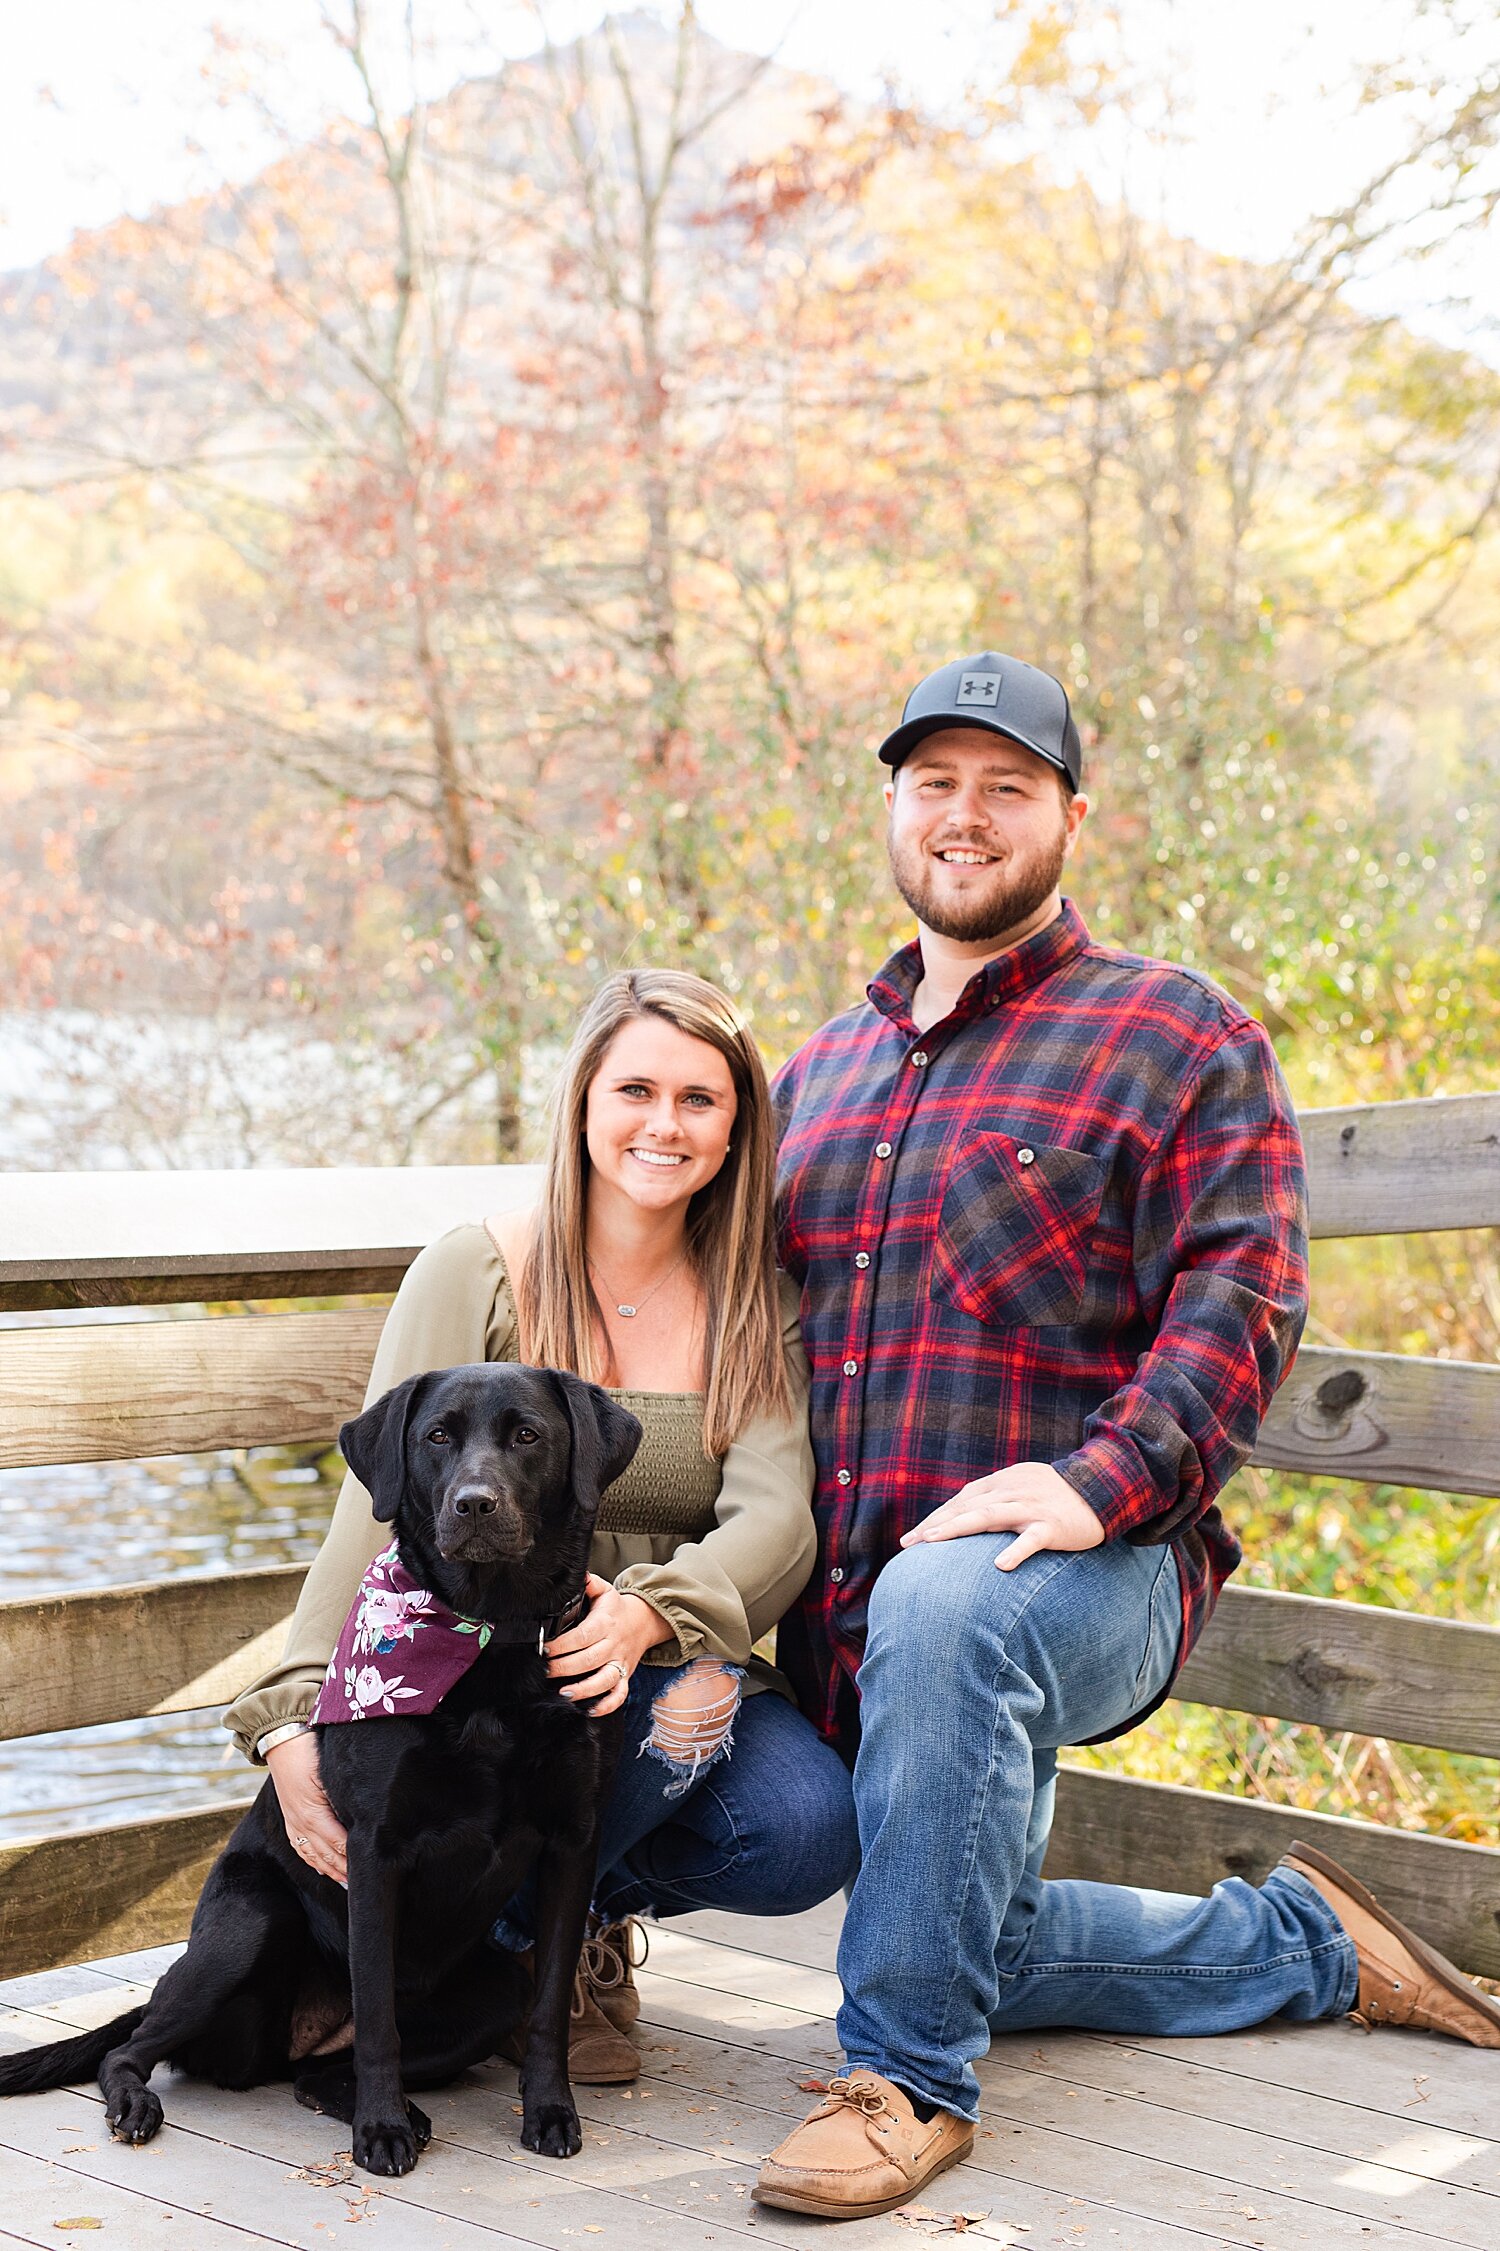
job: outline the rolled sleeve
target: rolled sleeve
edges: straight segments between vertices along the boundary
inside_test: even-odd
[[[1133,1226],[1133,1257],[1141,1310],[1155,1332],[1132,1377],[1087,1417],[1080,1446],[1053,1465],[1098,1513],[1107,1537],[1162,1542],[1197,1519],[1250,1454],[1272,1396],[1291,1366],[1308,1309],[1306,1171],[1295,1113],[1267,1036],[1257,1023],[1231,1030],[1189,1088],[1138,1183]]]

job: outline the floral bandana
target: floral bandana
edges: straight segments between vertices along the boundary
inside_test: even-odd
[[[394,1542],[369,1564],[343,1627],[311,1716],[314,1724],[329,1724],[402,1713],[417,1716],[430,1714],[476,1660],[495,1632],[491,1624],[462,1616],[414,1580],[401,1562]]]

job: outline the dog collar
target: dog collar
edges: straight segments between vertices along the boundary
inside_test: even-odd
[[[311,1715],[313,1725],[337,1724],[371,1717],[430,1714],[491,1643],[543,1650],[548,1639],[578,1623],[588,1605],[582,1589],[558,1612],[543,1618],[489,1620],[463,1616],[411,1577],[394,1542],[368,1566],[341,1631]]]
[[[539,1654],[544,1651],[546,1643],[579,1623],[589,1607],[586,1591],[580,1589],[560,1611],[539,1620],[533,1617],[484,1621],[490,1641],[503,1646],[534,1646]]]

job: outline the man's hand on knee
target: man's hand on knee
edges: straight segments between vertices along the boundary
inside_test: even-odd
[[[901,1539],[901,1547],[983,1533],[1013,1532],[1017,1537],[996,1560],[997,1569],[1012,1570],[1032,1554],[1044,1550],[1083,1551],[1103,1543],[1104,1533],[1099,1517],[1070,1484],[1047,1463],[1021,1463],[972,1481]]]

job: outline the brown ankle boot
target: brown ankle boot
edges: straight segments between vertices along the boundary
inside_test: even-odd
[[[575,1979],[569,2031],[569,2077],[580,2085],[612,2085],[633,2082],[640,2074],[640,2056],[630,2039],[606,2016],[591,1996],[582,1964]]]
[[[640,1999],[633,1971],[647,1959],[647,1937],[643,1924],[632,1916],[616,1921],[593,1920],[582,1951],[581,1967],[591,2000],[620,2033],[630,2033],[640,2017]]]
[[[1365,2026],[1400,2025],[1442,2033],[1483,2048],[1500,2049],[1500,2005],[1383,1907],[1360,1882],[1321,1850],[1296,1842],[1279,1864],[1307,1879],[1324,1899],[1357,1949],[1359,1975],[1358,1994],[1352,2016]]]
[[[640,2075],[640,2057],[632,2042],[607,2019],[591,1999],[581,1964],[574,1983],[570,2013],[568,2066],[570,2079],[580,2085],[614,2085],[632,2082]],[[499,2043],[496,2052],[519,2068],[523,2064],[529,2021],[529,2003],[527,2013]],[[529,1951],[518,1958],[530,1976],[533,1957]]]

